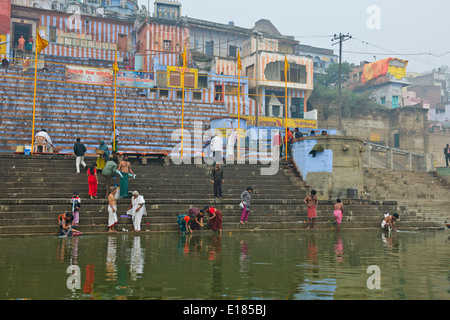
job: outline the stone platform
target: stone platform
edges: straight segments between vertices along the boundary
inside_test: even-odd
[[[223,200],[213,199],[213,188],[209,173],[212,167],[205,165],[165,165],[164,159],[156,159],[144,164],[137,160],[132,163],[132,169],[137,175],[136,180],[130,179],[130,191],[137,190],[145,197],[148,216],[143,218],[142,225],[143,232],[166,232],[179,230],[175,219],[179,214],[187,213],[190,207],[214,206],[223,213],[223,231],[243,230],[247,231],[301,229],[306,229],[307,215],[303,199],[313,186],[307,186],[288,163],[283,163],[278,173],[272,176],[261,176],[260,170],[264,165],[256,164],[228,165],[224,168],[225,182],[223,186]],[[84,170],[79,174],[75,174],[75,158],[71,156],[50,156],[0,155],[3,164],[1,170],[3,182],[0,192],[0,235],[48,234],[57,234],[57,218],[60,213],[71,210],[70,201],[74,190],[78,191],[82,201],[79,230],[86,234],[107,232],[107,200],[103,197],[103,177],[99,173],[99,198],[90,200],[88,196],[87,174]],[[398,202],[391,199],[380,200],[368,199],[344,199],[346,212],[340,229],[363,228],[378,228],[385,212],[401,214],[401,228],[435,228],[435,223],[423,219],[398,206]],[[334,229],[333,207],[334,200],[321,200],[318,207],[317,228]],[[239,195],[249,186],[253,186],[255,192],[252,197],[252,212],[247,225],[240,225]],[[118,204],[118,216],[125,215],[131,199],[119,199]],[[133,228],[131,218],[119,218],[118,230]],[[86,157],[87,165],[94,163],[95,157]]]

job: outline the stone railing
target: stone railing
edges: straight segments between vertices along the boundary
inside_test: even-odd
[[[364,164],[370,167],[376,167],[397,170],[423,171],[428,172],[434,170],[434,167],[431,154],[421,154],[398,149],[364,141],[365,150],[364,157]]]

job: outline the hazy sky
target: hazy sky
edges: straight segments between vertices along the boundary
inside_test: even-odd
[[[450,29],[449,25],[450,1],[446,0],[346,0],[338,1],[332,0],[312,1],[274,0],[178,0],[182,5],[182,16],[186,16],[226,24],[230,21],[234,21],[235,25],[247,28],[253,27],[255,22],[262,18],[270,20],[283,35],[293,36],[303,44],[332,49],[338,54],[339,45],[331,46],[333,34],[343,33],[352,35],[353,39],[344,42],[342,60],[357,64],[362,60],[373,61],[388,57],[396,57],[410,61],[406,72],[426,72],[444,65],[450,66]],[[150,5],[150,13],[154,12],[154,0],[139,0],[139,4]]]

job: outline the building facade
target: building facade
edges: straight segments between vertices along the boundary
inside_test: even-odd
[[[378,104],[387,108],[392,109],[403,107],[403,88],[411,84],[406,76],[407,61],[395,58],[388,58],[371,63],[363,62],[358,66],[354,67],[345,86],[348,89],[358,93],[367,93]]]
[[[223,24],[181,16],[181,2],[170,0],[155,0],[153,14],[144,8],[140,9],[136,0],[87,0],[81,1],[57,0],[53,1],[39,0],[11,0],[0,13],[9,19],[5,24],[10,27],[3,30],[1,48],[5,55],[18,60],[30,58],[34,51],[36,34],[49,41],[49,45],[41,52],[42,57],[53,56],[99,60],[113,62],[117,51],[118,61],[129,61],[127,69],[154,74],[155,87],[151,90],[145,90],[149,98],[166,100],[171,99],[178,101],[182,99],[180,75],[185,74],[185,101],[191,103],[199,102],[225,106],[231,115],[239,114],[254,117],[266,117],[316,120],[313,113],[307,113],[307,101],[313,89],[314,57],[299,50],[299,43],[294,37],[282,35],[268,19],[261,19],[251,28],[236,27],[233,22]],[[18,49],[18,40],[22,36],[27,40],[33,38],[33,50],[27,51]],[[183,64],[182,54],[186,50],[187,69],[180,69]],[[238,53],[241,59],[242,71],[238,72]],[[285,59],[290,65],[285,79]],[[331,58],[333,52],[326,52]]]

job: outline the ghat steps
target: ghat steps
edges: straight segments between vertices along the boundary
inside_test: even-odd
[[[303,200],[309,189],[288,164],[284,163],[278,172],[272,176],[262,176],[259,171],[265,166],[260,164],[228,165],[224,168],[225,180],[222,200],[213,199],[213,187],[210,181],[210,167],[206,165],[165,165],[162,159],[154,159],[145,165],[132,159],[132,169],[137,175],[136,179],[130,179],[130,191],[137,190],[145,197],[148,216],[143,218],[142,231],[177,231],[176,216],[182,213],[187,213],[191,206],[202,207],[206,205],[213,206],[223,212],[223,230],[247,230],[306,229],[307,214]],[[86,172],[75,174],[75,158],[68,156],[44,156],[0,155],[4,164],[0,170],[4,181],[0,190],[0,234],[54,234],[57,230],[56,218],[59,214],[70,209],[70,199],[74,190],[78,191],[82,200],[79,229],[85,233],[107,232],[107,202],[103,195],[103,180],[100,173],[98,199],[89,199]],[[398,209],[396,201],[345,200],[346,210],[342,228],[378,228],[384,213]],[[250,185],[256,190],[252,197],[252,212],[247,225],[239,225],[241,211],[238,205],[240,193]],[[319,201],[317,224],[317,228],[333,228],[333,201]],[[425,228],[434,227],[434,223],[421,221],[412,213],[402,216],[402,228]],[[118,204],[118,216],[125,214],[131,199],[119,199]],[[131,219],[119,217],[118,229],[131,229]],[[93,163],[95,158],[87,157],[86,163]]]
[[[35,125],[35,130],[47,129],[55,145],[64,151],[69,153],[76,137],[80,137],[89,150],[93,151],[99,144],[100,139],[110,143],[114,110],[114,88],[110,86],[89,85],[77,83],[65,82],[65,64],[79,64],[100,67],[112,65],[98,60],[64,57],[46,56],[47,60],[62,64],[50,64],[48,73],[38,69],[37,79]],[[116,97],[116,126],[121,131],[119,152],[169,153],[176,144],[171,138],[172,132],[181,128],[181,99],[164,97],[157,98],[153,92],[148,97],[138,95],[136,88],[118,87]],[[0,68],[0,135],[4,138],[0,139],[0,152],[10,152],[18,146],[29,145],[32,134],[34,89],[34,72],[30,72],[22,77],[21,68],[12,67],[8,69]],[[209,123],[212,117],[225,117],[230,116],[224,103],[208,103],[198,100],[184,102],[184,129],[194,132],[194,122]]]
[[[395,199],[398,203],[399,209],[408,215],[415,215],[416,218],[442,226],[445,221],[450,221],[450,214],[449,209],[450,201],[449,197],[450,187],[444,180],[431,173],[402,170],[393,170],[377,168],[364,168],[364,191],[368,199],[383,201],[389,199]]]

